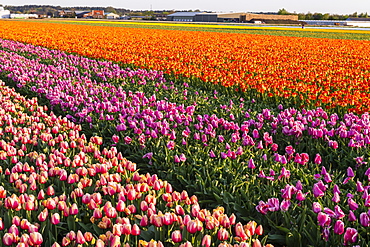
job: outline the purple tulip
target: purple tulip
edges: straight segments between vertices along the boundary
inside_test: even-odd
[[[343,221],[339,220],[337,220],[334,226],[334,233],[340,235],[342,235],[344,232],[344,225]]]
[[[346,230],[344,234],[344,245],[347,245],[349,243],[355,243],[357,240],[358,233],[356,229],[348,227],[347,229],[346,227]]]
[[[350,210],[348,216],[348,221],[352,222],[357,220],[357,218],[353,212],[354,211]]]
[[[331,222],[331,220],[330,216],[322,212],[319,212],[317,218],[318,222],[320,226],[325,227],[330,226]]]
[[[339,205],[335,205],[334,207],[335,215],[337,219],[341,219],[345,217],[345,215],[343,211],[342,210]]]
[[[332,199],[333,202],[338,203],[340,202],[340,197],[338,193],[336,192],[335,191]]]
[[[348,198],[347,202],[351,211],[352,209],[353,211],[357,210],[358,206],[358,205],[352,198]]]
[[[351,167],[348,167],[347,170],[347,176],[350,177],[354,177],[354,173]]]
[[[364,212],[360,214],[359,220],[361,225],[365,227],[369,227],[370,225],[370,219],[368,214]]]
[[[277,211],[279,211],[280,207],[280,203],[278,198],[269,198],[267,202],[268,206],[269,206],[268,209],[268,210],[272,212]]]
[[[285,212],[286,211],[288,210],[291,204],[292,203],[288,200],[283,200],[280,205],[280,209]]]
[[[248,163],[248,168],[253,169],[257,168],[256,167],[252,158],[251,158]]]
[[[322,211],[322,207],[321,207],[320,203],[316,202],[313,202],[312,209],[315,213],[318,213]]]
[[[317,199],[317,197],[321,197],[325,195],[323,191],[322,191],[318,185],[319,184],[314,184],[312,191],[313,189],[313,194]]]

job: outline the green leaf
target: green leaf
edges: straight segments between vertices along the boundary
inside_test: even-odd
[[[283,231],[283,232],[288,234],[290,231],[290,229],[283,227],[279,226],[275,226],[278,230]]]
[[[297,230],[292,231],[294,232],[289,232],[286,236],[286,243],[288,247],[300,247],[302,246],[302,242],[301,235]]]
[[[67,220],[68,228],[71,230],[76,231],[75,222],[75,220],[73,216],[68,216]]]
[[[89,227],[85,224],[81,222],[77,222],[82,228],[88,232],[91,231],[91,227]]]
[[[287,244],[286,243],[286,237],[282,235],[276,234],[270,234],[272,235],[268,235],[268,240],[270,240],[272,242],[277,243],[283,245]]]

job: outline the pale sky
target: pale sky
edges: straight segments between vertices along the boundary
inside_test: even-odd
[[[224,12],[275,12],[284,7],[288,12],[304,13],[311,12],[338,14],[352,14],[353,12],[362,13],[367,12],[370,16],[370,0],[308,0],[304,1],[292,0],[248,0],[226,0],[222,1],[218,0],[103,0],[43,0],[0,0],[0,4],[7,5],[50,5],[66,7],[79,6],[87,6],[106,7],[111,6],[117,8],[122,8],[134,10],[193,10],[197,9],[209,11]]]

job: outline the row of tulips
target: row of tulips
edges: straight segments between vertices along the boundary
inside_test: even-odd
[[[212,211],[201,209],[195,196],[188,196],[186,190],[180,193],[173,190],[171,184],[158,178],[157,175],[140,175],[136,169],[136,164],[125,159],[115,147],[99,149],[103,143],[101,137],[94,136],[87,140],[84,134],[80,133],[82,127],[64,118],[46,112],[47,108],[39,106],[36,99],[27,99],[0,82],[0,93],[0,162],[1,166],[0,181],[0,208],[1,212],[0,225],[0,237],[3,246],[98,246],[233,246],[263,246],[257,237],[263,234],[263,227],[252,221],[245,225],[236,222],[236,216],[227,216],[221,206]]]
[[[350,107],[359,113],[369,110],[369,76],[368,72],[369,62],[363,55],[369,50],[370,41],[289,37],[227,33],[192,31],[184,31],[114,27],[104,27],[91,25],[83,25],[13,21],[1,21],[0,38],[11,39],[75,53],[96,58],[103,58],[136,66],[199,78],[208,83],[217,83],[227,86],[238,85],[243,89],[253,88],[261,92],[267,92],[273,97],[277,95],[288,98],[292,96],[306,100],[305,105],[316,104],[329,107],[342,106]]]
[[[304,243],[322,245],[320,227],[325,226],[322,231],[325,240],[330,244],[341,242],[347,244],[366,241],[366,235],[360,234],[358,238],[358,228],[363,229],[366,225],[358,223],[357,218],[363,219],[364,207],[356,211],[351,208],[354,201],[366,207],[366,198],[360,199],[362,195],[355,193],[353,169],[357,170],[357,180],[366,183],[369,173],[366,169],[368,157],[367,146],[369,142],[369,115],[346,114],[342,116],[328,113],[322,109],[308,110],[285,109],[280,105],[275,109],[262,109],[259,103],[242,93],[226,97],[221,91],[197,91],[193,85],[185,83],[178,84],[166,80],[160,72],[152,71],[123,69],[109,62],[93,60],[10,41],[1,40],[1,74],[29,93],[33,92],[46,97],[54,108],[60,107],[72,121],[86,122],[86,127],[91,127],[109,138],[100,144],[112,144],[118,149],[141,156],[162,176],[182,182],[201,197],[204,202],[227,203],[229,211],[247,220],[251,217],[271,226],[271,239],[284,232],[284,243]],[[335,196],[326,190],[329,186],[337,187],[342,181],[345,190],[353,196],[351,201],[341,200],[337,188]],[[332,229],[329,223],[322,224],[323,212],[316,218],[317,209],[311,209],[313,205],[323,205],[325,216],[340,221]],[[335,209],[343,213],[340,217],[326,213]],[[210,115],[206,104],[219,107],[212,107],[214,114]],[[339,171],[344,168],[351,175],[345,176]],[[343,215],[351,215],[353,220],[345,220]],[[331,228],[336,235],[329,237]],[[327,172],[323,164],[332,168]]]

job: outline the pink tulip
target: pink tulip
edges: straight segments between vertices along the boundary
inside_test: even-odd
[[[252,158],[251,158],[248,163],[248,168],[253,169],[257,168],[256,167]]]
[[[319,155],[321,154],[316,154],[314,161],[315,164],[321,164],[322,160],[321,156]]]
[[[258,239],[255,239],[253,243],[252,247],[262,247],[262,245]]]
[[[211,236],[209,235],[204,235],[203,239],[202,237],[202,241],[201,243],[202,247],[210,247],[211,245]]]
[[[9,246],[10,246],[17,241],[16,240],[16,239],[14,234],[10,233],[5,233],[2,240],[4,244],[4,245]]]
[[[138,225],[136,224],[135,224],[132,226],[131,235],[136,236],[140,235],[141,230],[140,229]]]
[[[70,209],[70,215],[77,215],[79,210],[78,211],[78,207],[76,203],[73,203]]]
[[[34,246],[41,245],[43,243],[43,239],[41,234],[38,232],[33,232],[29,234],[30,238],[29,239],[30,244]]]
[[[84,244],[86,241],[84,236],[80,230],[78,230],[76,237],[76,242],[79,244]]]
[[[47,219],[48,215],[48,210],[46,207],[43,211],[42,210],[38,216],[38,220],[41,222],[45,221]]]
[[[221,241],[225,241],[229,238],[229,234],[227,230],[224,228],[220,228],[217,234],[218,239]]]
[[[177,230],[176,229],[173,233],[172,231],[171,238],[174,243],[178,243],[182,241],[182,238],[181,231]]]
[[[114,143],[118,143],[119,141],[119,136],[115,135],[112,136],[112,140]]]
[[[245,231],[244,230],[243,226],[239,221],[235,226],[235,235],[240,238],[242,239],[240,240],[247,240],[248,238],[248,237]]]
[[[59,213],[54,213],[51,217],[51,223],[55,225],[59,224],[60,222],[60,217]]]

